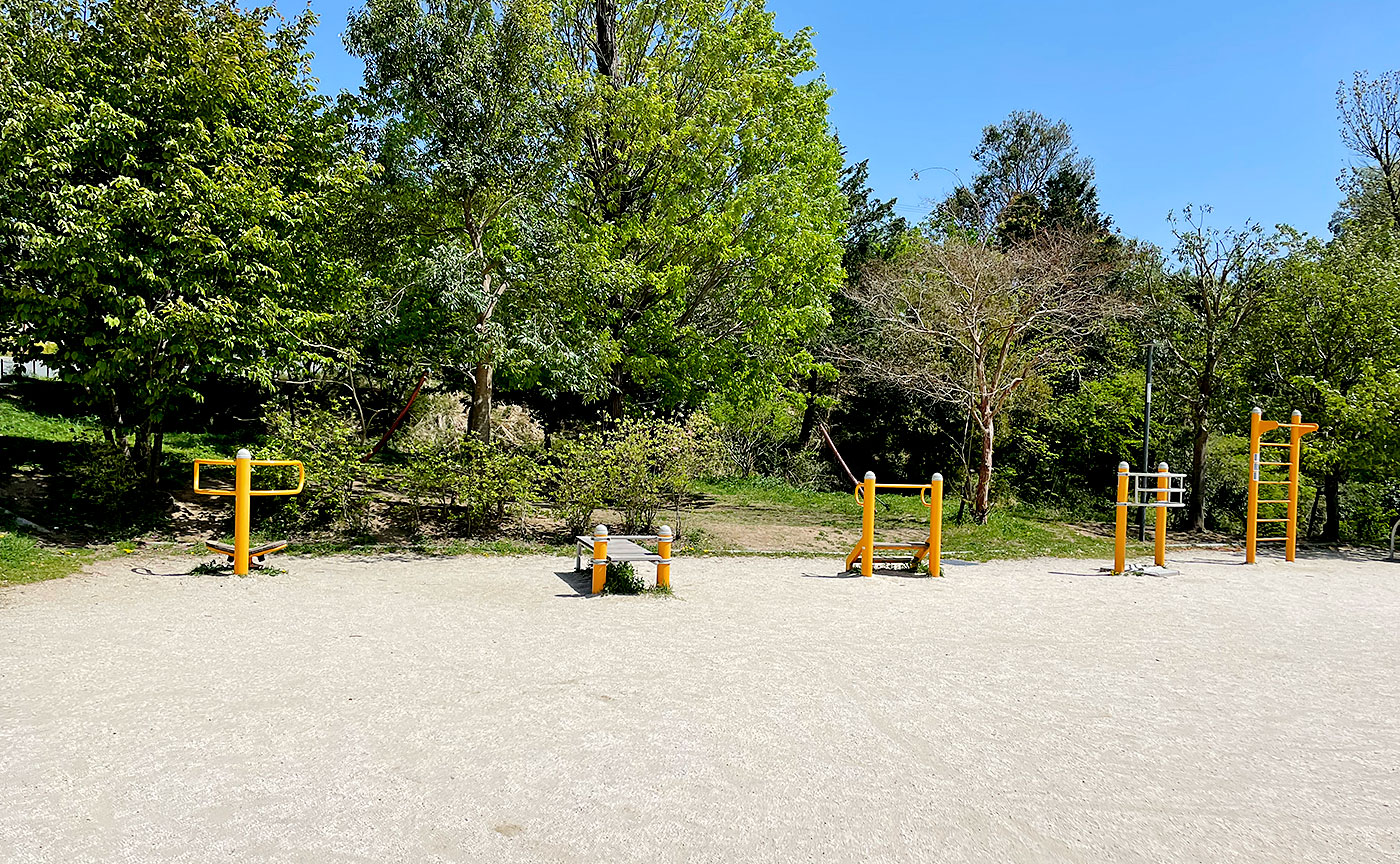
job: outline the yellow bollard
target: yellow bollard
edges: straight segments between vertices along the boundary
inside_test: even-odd
[[[930,522],[927,559],[930,575],[934,577],[941,576],[941,528],[943,501],[943,478],[941,473],[934,473],[931,480],[930,497]]]
[[[1159,503],[1156,508],[1154,537],[1155,555],[1154,559],[1157,567],[1165,567],[1165,547],[1167,523],[1167,509]],[[1156,500],[1161,503],[1169,500],[1169,488],[1170,480],[1168,476],[1169,468],[1168,463],[1162,461],[1157,468],[1158,474]]]
[[[862,560],[862,575],[866,577],[873,577],[875,496],[876,478],[874,472],[868,472],[864,475],[863,490]]]
[[[596,526],[593,538],[592,587],[591,593],[596,594],[601,593],[605,585],[607,566],[607,547],[609,534],[607,526],[601,524]]]
[[[1129,467],[1127,462],[1121,462],[1118,468],[1118,476],[1115,531],[1115,549],[1114,574],[1122,574],[1126,567],[1127,507],[1129,477],[1128,473]]]
[[[1250,564],[1255,563],[1257,544],[1258,484],[1260,477],[1260,445],[1262,417],[1262,408],[1254,407],[1251,412],[1250,426],[1249,463],[1248,467],[1250,472],[1247,483],[1246,546],[1246,563]]]
[[[664,525],[658,529],[658,553],[661,559],[657,564],[656,577],[656,583],[658,588],[668,588],[670,584],[670,573],[673,537],[672,529],[668,526]]]
[[[250,544],[251,457],[250,450],[241,449],[236,453],[235,466],[235,511],[233,568],[236,575],[245,576],[249,574],[250,562],[249,550]]]
[[[1301,417],[1301,411],[1295,409],[1291,415],[1290,438],[1290,460],[1288,480],[1287,531],[1285,545],[1285,560],[1291,562],[1295,560],[1297,507],[1300,490],[1300,450],[1302,437],[1310,431],[1304,427]]]

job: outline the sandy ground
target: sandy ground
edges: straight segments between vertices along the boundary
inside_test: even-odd
[[[946,579],[836,578],[833,560],[704,559],[678,563],[675,598],[577,597],[564,559],[278,559],[288,573],[244,578],[181,575],[191,561],[110,561],[78,577],[0,591],[0,862],[544,862],[967,861],[1397,862],[1400,849],[1400,565],[1326,558],[1244,567],[1237,556],[1181,553],[1182,575],[1164,578],[1096,575],[1098,563],[1051,560],[948,566]]]

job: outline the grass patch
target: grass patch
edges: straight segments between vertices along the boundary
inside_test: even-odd
[[[37,582],[66,576],[76,571],[93,558],[93,554],[87,551],[59,550],[43,546],[30,537],[13,531],[0,531],[0,586]]]

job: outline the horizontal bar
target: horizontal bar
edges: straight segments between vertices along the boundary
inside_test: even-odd
[[[1256,518],[1256,524],[1269,523],[1286,523],[1290,521],[1286,518],[1266,518],[1262,519]]]
[[[1292,467],[1293,462],[1260,462],[1256,464],[1263,466],[1288,467]]]
[[[1259,442],[1259,446],[1263,447],[1286,448],[1292,448],[1292,443],[1263,442]]]
[[[1318,428],[1317,424],[1309,423],[1287,423],[1279,422],[1277,425],[1278,428],[1299,428],[1314,431]]]
[[[1285,537],[1257,537],[1255,542],[1263,542],[1286,541],[1291,538]]]
[[[1286,499],[1261,499],[1255,502],[1257,504],[1285,504],[1290,503],[1290,499],[1284,498]]]
[[[920,551],[927,548],[927,543],[910,544],[890,543],[874,543],[875,550],[903,550]]]
[[[236,466],[236,460],[228,459],[194,459],[194,463],[198,465],[215,465]]]
[[[883,488],[908,489],[926,489],[930,488],[931,484],[897,484],[875,483],[876,490]]]
[[[1272,481],[1258,480],[1254,482],[1258,485],[1291,485],[1291,481]]]

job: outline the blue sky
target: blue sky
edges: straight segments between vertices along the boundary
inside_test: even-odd
[[[1210,204],[1215,224],[1281,223],[1322,235],[1340,197],[1334,179],[1349,158],[1338,136],[1335,102],[1336,85],[1358,68],[1376,72],[1400,68],[1400,1],[1308,2],[1248,0],[1205,2],[920,2],[916,0],[768,0],[782,31],[811,26],[821,69],[832,87],[831,118],[854,159],[869,158],[873,188],[882,197],[898,196],[900,213],[916,219],[955,182],[949,170],[968,178],[980,129],[1017,109],[1031,109],[1070,123],[1081,151],[1095,162],[1101,204],[1125,233],[1163,244],[1171,242],[1165,215],[1187,203]],[[339,39],[351,2],[312,0],[322,22],[312,45],[315,72],[328,92],[359,86],[361,65],[346,55]]]

